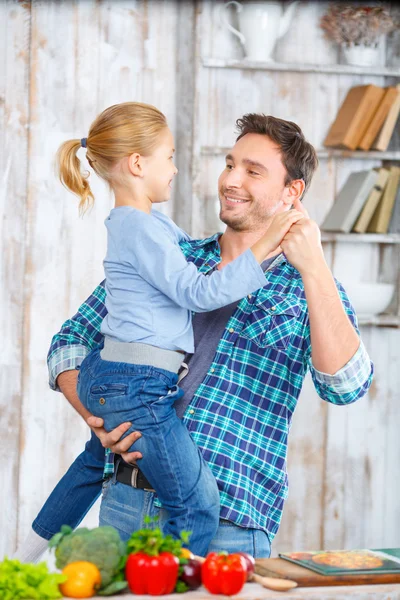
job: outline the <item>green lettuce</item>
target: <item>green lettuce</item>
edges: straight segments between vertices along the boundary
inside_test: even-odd
[[[62,597],[58,585],[67,580],[66,576],[59,574],[49,573],[47,565],[43,562],[38,564],[22,563],[18,560],[5,558],[0,564],[0,596],[1,600],[48,600],[57,599]]]

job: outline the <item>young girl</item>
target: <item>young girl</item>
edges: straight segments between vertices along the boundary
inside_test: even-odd
[[[265,285],[265,276],[260,264],[277,246],[291,225],[303,216],[296,211],[291,211],[271,225],[267,234],[252,247],[222,269],[206,276],[198,272],[194,264],[186,261],[179,247],[179,242],[190,238],[167,217],[152,207],[170,198],[172,179],[178,173],[173,161],[174,141],[163,114],[152,106],[132,102],[112,106],[99,115],[92,125],[87,138],[65,142],[58,151],[59,177],[66,187],[80,198],[80,208],[83,212],[94,199],[87,180],[82,174],[76,153],[82,145],[87,151],[87,158],[93,170],[109,184],[115,196],[115,205],[105,222],[108,234],[107,251],[104,263],[108,312],[101,326],[105,345],[91,351],[80,366],[77,391],[80,400],[91,413],[104,419],[104,427],[109,431],[127,420],[133,424],[126,434],[139,430],[143,436],[130,449],[141,452],[140,469],[155,490],[169,516],[163,532],[178,537],[183,530],[192,531],[189,547],[195,554],[204,555],[219,525],[219,496],[216,482],[197,447],[174,409],[174,402],[183,395],[177,384],[179,370],[184,354],[194,352],[191,313],[210,311],[239,300]],[[60,523],[70,523],[71,513],[68,501],[68,487],[76,486],[76,481],[70,482],[68,472],[63,479],[66,501],[58,507]],[[88,461],[80,482],[81,489],[98,477],[98,469]],[[75,506],[72,526],[76,525],[77,509],[83,517],[92,501]],[[47,500],[46,509],[50,514],[52,508]]]

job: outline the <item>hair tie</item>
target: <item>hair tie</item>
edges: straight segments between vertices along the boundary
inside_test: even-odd
[[[80,140],[81,146],[81,147],[86,148],[87,146],[87,138],[83,138]]]

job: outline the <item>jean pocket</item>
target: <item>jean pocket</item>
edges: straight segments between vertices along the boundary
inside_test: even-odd
[[[126,396],[128,392],[128,384],[110,383],[107,384],[95,384],[91,386],[90,391],[91,396],[95,399],[102,397],[108,399],[116,398],[122,396]]]

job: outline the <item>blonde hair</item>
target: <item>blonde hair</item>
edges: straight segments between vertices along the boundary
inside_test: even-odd
[[[100,114],[91,125],[86,141],[87,157],[89,164],[98,175],[107,182],[111,184],[111,172],[116,163],[123,158],[135,153],[145,156],[150,156],[158,142],[159,135],[167,126],[166,118],[158,109],[151,105],[134,102],[126,102],[109,107]],[[64,142],[57,151],[57,165],[59,178],[65,187],[80,198],[79,210],[82,215],[94,202],[94,196],[88,182],[89,172],[82,172],[81,162],[77,156],[77,152],[81,146],[81,140],[75,139]]]

